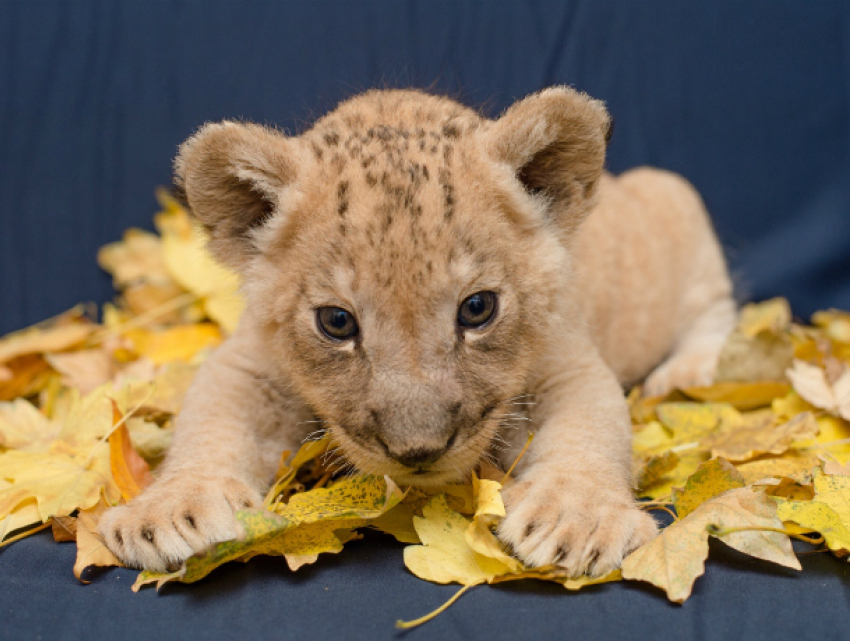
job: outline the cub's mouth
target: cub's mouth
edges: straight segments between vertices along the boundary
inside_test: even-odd
[[[365,474],[390,477],[400,486],[431,487],[464,480],[483,459],[495,463],[490,449],[499,438],[497,434],[503,422],[497,412],[489,412],[470,430],[456,430],[442,448],[413,447],[393,455],[391,447],[378,436],[369,439],[353,438],[340,424],[328,424],[328,431],[334,442],[339,445],[334,454],[343,460],[340,467]]]

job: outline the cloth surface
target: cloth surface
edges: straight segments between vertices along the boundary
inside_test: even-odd
[[[204,121],[237,118],[276,124],[296,133],[348,95],[373,86],[433,87],[496,115],[515,99],[551,84],[568,83],[606,101],[617,123],[607,162],[614,172],[647,163],[681,172],[701,190],[746,298],[786,295],[801,318],[825,306],[850,307],[850,9],[840,2],[722,0],[709,3],[670,1],[405,1],[243,2],[23,1],[2,3],[0,25],[0,334],[40,320],[82,301],[104,302],[112,296],[111,282],[95,263],[95,251],[133,225],[150,229],[154,186],[170,184],[170,164],[178,144]],[[0,638],[269,638],[364,639],[391,638],[396,618],[415,618],[439,605],[457,589],[420,582],[403,568],[400,546],[376,534],[292,575],[278,559],[260,559],[220,570],[198,585],[130,593],[133,571],[108,571],[89,586],[79,586],[71,573],[74,546],[53,544],[45,533],[0,550]],[[476,588],[438,619],[406,635],[413,639],[636,638],[716,639],[843,638],[850,627],[846,565],[824,554],[805,557],[802,575],[740,558],[717,545],[690,602],[674,607],[650,587],[613,584],[566,596],[558,586],[531,584]]]

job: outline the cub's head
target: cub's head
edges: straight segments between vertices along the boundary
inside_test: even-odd
[[[270,378],[294,391],[329,428],[346,458],[364,472],[392,475],[399,483],[435,484],[462,477],[487,452],[500,427],[513,421],[516,399],[527,391],[536,363],[553,342],[562,343],[573,321],[564,311],[564,292],[569,286],[569,240],[592,206],[595,187],[603,166],[609,118],[602,104],[563,86],[549,89],[516,103],[499,120],[488,120],[452,101],[413,91],[375,91],[348,100],[302,135],[294,138],[256,125],[227,122],[206,125],[182,146],[175,167],[193,213],[209,231],[211,251],[242,273],[248,305],[242,331],[258,332],[265,349],[262,366]]]

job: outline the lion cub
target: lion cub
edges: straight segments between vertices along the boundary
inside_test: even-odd
[[[237,536],[233,510],[259,505],[284,449],[294,450],[319,425],[333,435],[347,461],[362,472],[393,477],[399,484],[435,485],[464,478],[485,456],[511,461],[526,438],[526,417],[537,436],[504,495],[508,512],[497,533],[528,565],[558,564],[574,575],[608,573],[627,553],[656,535],[654,519],[636,507],[631,488],[630,422],[622,386],[645,378],[651,392],[710,381],[735,311],[723,257],[699,197],[681,177],[653,169],[639,169],[615,178],[602,171],[611,121],[602,103],[566,87],[554,87],[515,103],[499,120],[489,120],[451,100],[414,91],[372,91],[349,100],[297,138],[256,125],[231,122],[205,125],[180,148],[175,171],[194,215],[209,231],[211,252],[241,273],[248,307],[238,331],[203,365],[179,415],[173,445],[155,482],[129,505],[111,509],[102,519],[99,530],[110,549],[127,564],[163,572],[211,544]]]

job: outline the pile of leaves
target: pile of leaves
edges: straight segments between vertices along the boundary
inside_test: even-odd
[[[644,509],[668,511],[673,520],[658,537],[627,557],[621,569],[603,578],[568,577],[557,567],[528,568],[510,554],[493,533],[506,511],[499,492],[511,473],[484,467],[466,483],[434,488],[399,488],[389,477],[336,476],[326,463],[331,445],[326,439],[308,442],[296,453],[283,452],[278,475],[261,508],[236,513],[243,534],[191,558],[172,574],[140,573],[133,590],[149,583],[196,582],[224,563],[264,555],[284,556],[293,571],[327,553],[338,553],[366,527],[386,532],[405,544],[404,561],[411,572],[426,580],[463,586],[435,615],[471,586],[521,579],[556,581],[569,590],[604,582],[636,579],[657,585],[673,602],[684,602],[704,569],[710,536],[745,554],[795,569],[802,569],[790,541],[796,537],[843,560],[850,550],[850,416],[850,314],[834,310],[815,313],[810,326],[793,322],[787,301],[776,299],[744,308],[721,356],[716,382],[712,386],[678,390],[663,398],[643,397],[638,387],[628,397],[634,429],[634,481]],[[97,260],[113,277],[118,294],[115,303],[104,305],[100,324],[92,319],[92,310],[81,305],[49,321],[0,338],[0,547],[50,526],[57,541],[77,541],[76,576],[86,582],[91,567],[121,565],[97,536],[97,522],[106,507],[130,500],[148,484],[170,441],[172,422],[199,364],[235,327],[242,310],[237,277],[213,261],[204,248],[204,238],[183,209],[165,193],[158,194],[164,209],[154,217],[159,235],[131,228],[121,241],[102,248]]]

